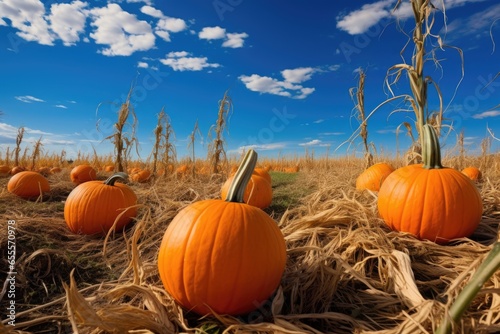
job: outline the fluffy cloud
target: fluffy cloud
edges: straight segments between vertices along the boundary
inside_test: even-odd
[[[18,29],[17,35],[28,41],[35,41],[44,45],[52,45],[55,39],[54,35],[50,32],[49,25],[45,19],[45,8],[43,3],[38,0],[4,0],[0,2],[0,19],[5,18],[10,19],[12,27]],[[6,25],[6,21],[2,20],[2,25]]]
[[[189,52],[183,51],[178,52],[171,52],[166,55],[166,58],[160,60],[163,64],[170,67],[175,71],[199,71],[205,68],[216,68],[220,66],[220,64],[214,63],[209,63],[207,57],[192,57]]]
[[[249,36],[247,33],[226,33],[225,29],[218,26],[213,27],[204,27],[198,34],[199,39],[211,40],[224,39],[226,40],[222,43],[222,47],[239,48],[243,47],[245,39]]]
[[[276,95],[298,99],[303,99],[315,91],[315,88],[310,88],[304,87],[299,84],[310,79],[311,79],[313,73],[319,70],[309,67],[304,68],[288,69],[282,71],[281,73],[284,80],[279,80],[270,77],[253,74],[249,76],[243,75],[239,77],[239,78],[249,90],[262,93],[266,93]]]
[[[87,15],[84,9],[87,7],[87,3],[79,1],[75,1],[68,4],[65,3],[61,4],[53,4],[51,7],[51,13],[48,17],[48,21],[52,24],[50,26],[54,33],[62,40],[64,45],[69,46],[73,45],[80,40],[80,34],[85,33],[86,15]]]
[[[213,40],[214,39],[220,39],[225,38],[226,34],[226,30],[218,26],[214,27],[205,27],[199,32],[198,37],[201,39]]]
[[[248,34],[244,33],[228,33],[226,36],[227,39],[223,42],[222,46],[225,47],[235,48],[239,48],[243,47],[244,41],[244,39],[248,37]]]
[[[187,29],[187,25],[185,21],[181,19],[177,18],[168,17],[164,15],[161,11],[151,6],[144,6],[140,9],[142,13],[146,14],[159,19],[156,25],[155,29],[155,33],[164,40],[170,42],[170,33],[176,33]]]
[[[90,13],[94,20],[91,25],[97,29],[89,35],[97,44],[108,45],[100,51],[103,55],[112,56],[127,56],[137,51],[144,51],[153,48],[155,44],[155,37],[149,24],[145,21],[138,20],[136,16],[125,11],[117,4],[109,4],[105,7],[92,9]]]

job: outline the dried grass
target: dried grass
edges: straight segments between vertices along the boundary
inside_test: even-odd
[[[156,266],[158,248],[167,225],[181,208],[196,200],[218,197],[222,179],[200,176],[179,181],[173,178],[153,180],[149,185],[132,184],[141,204],[138,220],[122,233],[111,233],[107,238],[72,235],[64,224],[61,201],[73,186],[66,178],[68,172],[50,176],[54,191],[43,202],[33,203],[14,198],[4,190],[0,194],[0,212],[2,222],[15,217],[17,224],[17,316],[15,329],[0,328],[1,333],[217,333],[289,333],[432,333],[449,307],[498,237],[498,225],[500,213],[500,180],[497,168],[484,169],[484,182],[478,184],[484,201],[484,218],[473,236],[444,245],[418,240],[411,236],[389,230],[376,214],[376,193],[355,191],[355,178],[362,169],[363,162],[345,159],[318,163],[313,170],[302,169],[295,187],[315,189],[282,214],[269,209],[268,213],[275,217],[286,238],[288,261],[280,287],[268,302],[254,312],[237,317],[223,316],[201,318],[179,307],[163,289]],[[454,329],[454,333],[488,333],[500,330],[500,273],[496,273],[486,284]],[[7,273],[4,253],[0,262],[1,278]],[[6,235],[1,234],[0,243],[5,253]],[[5,296],[0,302],[0,307],[5,307]],[[5,189],[5,178],[1,185]]]

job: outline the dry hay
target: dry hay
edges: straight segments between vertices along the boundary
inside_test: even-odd
[[[484,169],[485,181],[479,185],[484,200],[485,216],[471,239],[457,240],[446,246],[417,240],[411,236],[389,230],[376,214],[376,193],[358,192],[354,189],[355,178],[361,170],[345,161],[311,171],[303,171],[294,186],[299,187],[314,185],[315,191],[302,198],[301,202],[283,213],[268,209],[283,231],[287,242],[288,262],[280,287],[267,303],[252,313],[237,317],[222,316],[201,318],[180,308],[163,289],[156,266],[158,248],[168,223],[182,207],[200,199],[217,197],[222,180],[218,178],[199,178],[180,181],[172,179],[152,181],[148,184],[132,185],[141,202],[140,214],[136,223],[123,233],[110,234],[106,238],[74,235],[69,232],[63,220],[61,201],[72,188],[63,175],[52,179],[52,194],[41,203],[27,202],[13,197],[4,190],[0,194],[0,211],[2,222],[14,218],[17,222],[17,314],[15,330],[0,327],[1,333],[384,333],[431,333],[497,238],[500,200],[500,179],[496,168]],[[485,285],[454,329],[454,333],[488,333],[500,331],[500,273],[496,273]],[[6,237],[3,233],[0,238],[3,253],[0,265],[2,280],[7,270],[5,249]],[[4,310],[6,299],[4,295],[0,306]]]

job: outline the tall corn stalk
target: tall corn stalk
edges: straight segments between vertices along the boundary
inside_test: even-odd
[[[373,165],[373,156],[370,151],[368,141],[367,119],[365,115],[364,100],[364,87],[366,75],[364,71],[361,68],[358,73],[359,75],[358,85],[357,88],[352,87],[349,91],[350,95],[353,100],[355,104],[356,113],[357,117],[361,124],[359,136],[360,135],[362,139],[365,152],[365,169]]]
[[[16,147],[14,151],[14,164],[15,166],[19,166],[19,157],[21,149],[21,145],[25,130],[24,127],[22,127],[18,129],[18,132],[16,138]]]
[[[39,157],[41,152],[42,142],[41,144],[42,137],[40,137],[35,143],[33,151],[31,158],[31,170],[35,170],[36,165],[36,161]]]
[[[119,172],[124,172],[128,158],[133,147],[135,146],[137,155],[138,153],[138,138],[135,136],[137,124],[137,118],[130,100],[133,90],[133,86],[129,91],[125,102],[121,106],[118,112],[118,119],[114,126],[115,132],[104,139],[109,140],[114,144],[115,152],[115,169]],[[129,118],[132,117],[132,123],[129,123]],[[97,129],[99,126],[97,123]]]
[[[208,147],[208,154],[207,159],[210,165],[210,172],[213,174],[217,174],[226,169],[227,159],[224,147],[224,142],[223,133],[226,128],[228,121],[228,116],[233,107],[231,98],[226,90],[223,97],[219,102],[218,118],[215,125],[212,126],[209,130],[208,137],[213,138]]]
[[[175,159],[176,152],[175,147],[172,142],[171,137],[173,134],[173,130],[168,118],[168,116],[165,112],[163,107],[161,111],[158,115],[157,125],[154,130],[155,142],[153,148],[152,154],[153,160],[153,173],[157,173],[158,164],[161,160],[163,162],[165,173],[164,175],[166,175],[169,164],[173,162]],[[163,157],[161,156],[163,153]]]
[[[195,174],[195,165],[196,160],[195,153],[195,144],[196,136],[198,133],[201,137],[201,133],[198,126],[198,119],[195,123],[195,124],[194,128],[189,137],[188,148],[188,150],[191,149],[191,162],[192,160],[191,167],[191,174],[194,178]]]

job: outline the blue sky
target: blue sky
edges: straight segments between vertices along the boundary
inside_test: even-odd
[[[41,136],[45,152],[66,152],[70,158],[78,152],[89,153],[94,148],[101,154],[112,153],[111,144],[101,139],[109,135],[119,107],[133,83],[135,87],[131,100],[138,118],[139,157],[146,159],[151,151],[156,117],[163,107],[170,118],[179,159],[187,154],[188,138],[197,120],[200,130],[196,144],[197,155],[202,158],[206,154],[209,128],[216,122],[219,101],[228,88],[233,104],[226,137],[226,151],[236,154],[246,147],[252,147],[262,154],[271,156],[303,155],[306,149],[318,156],[326,153],[344,155],[348,146],[335,149],[357,129],[359,123],[352,117],[354,104],[348,90],[357,85],[357,70],[362,67],[366,71],[365,106],[367,114],[391,95],[384,82],[389,67],[404,61],[410,63],[411,45],[401,54],[413,26],[413,19],[408,0],[403,0],[398,11],[392,12],[396,0],[364,1],[293,0],[285,1],[215,0],[207,1],[161,1],[155,0],[79,1],[0,0],[0,71],[3,83],[0,93],[0,150],[14,145],[17,128],[26,127],[25,144],[29,145]],[[451,47],[435,51],[439,66],[429,60],[424,71],[441,87],[448,125],[453,122],[454,131],[441,141],[446,150],[454,147],[457,132],[464,130],[468,152],[477,153],[480,142],[488,135],[487,126],[495,133],[500,133],[500,79],[491,81],[500,70],[500,4],[495,0],[444,0],[446,12],[437,11],[434,31],[445,43],[462,49],[464,62],[462,69],[460,53]],[[396,145],[396,130],[402,121],[412,121],[412,113],[390,113],[402,106],[400,102],[386,105],[375,113],[368,123],[369,139],[380,152],[404,151],[409,145],[408,137],[402,132]],[[395,94],[410,93],[409,87],[404,77],[393,89]],[[438,101],[430,86],[429,109],[436,110]],[[358,137],[350,148],[350,152],[363,152]],[[436,0],[434,5],[441,10],[443,0]]]

